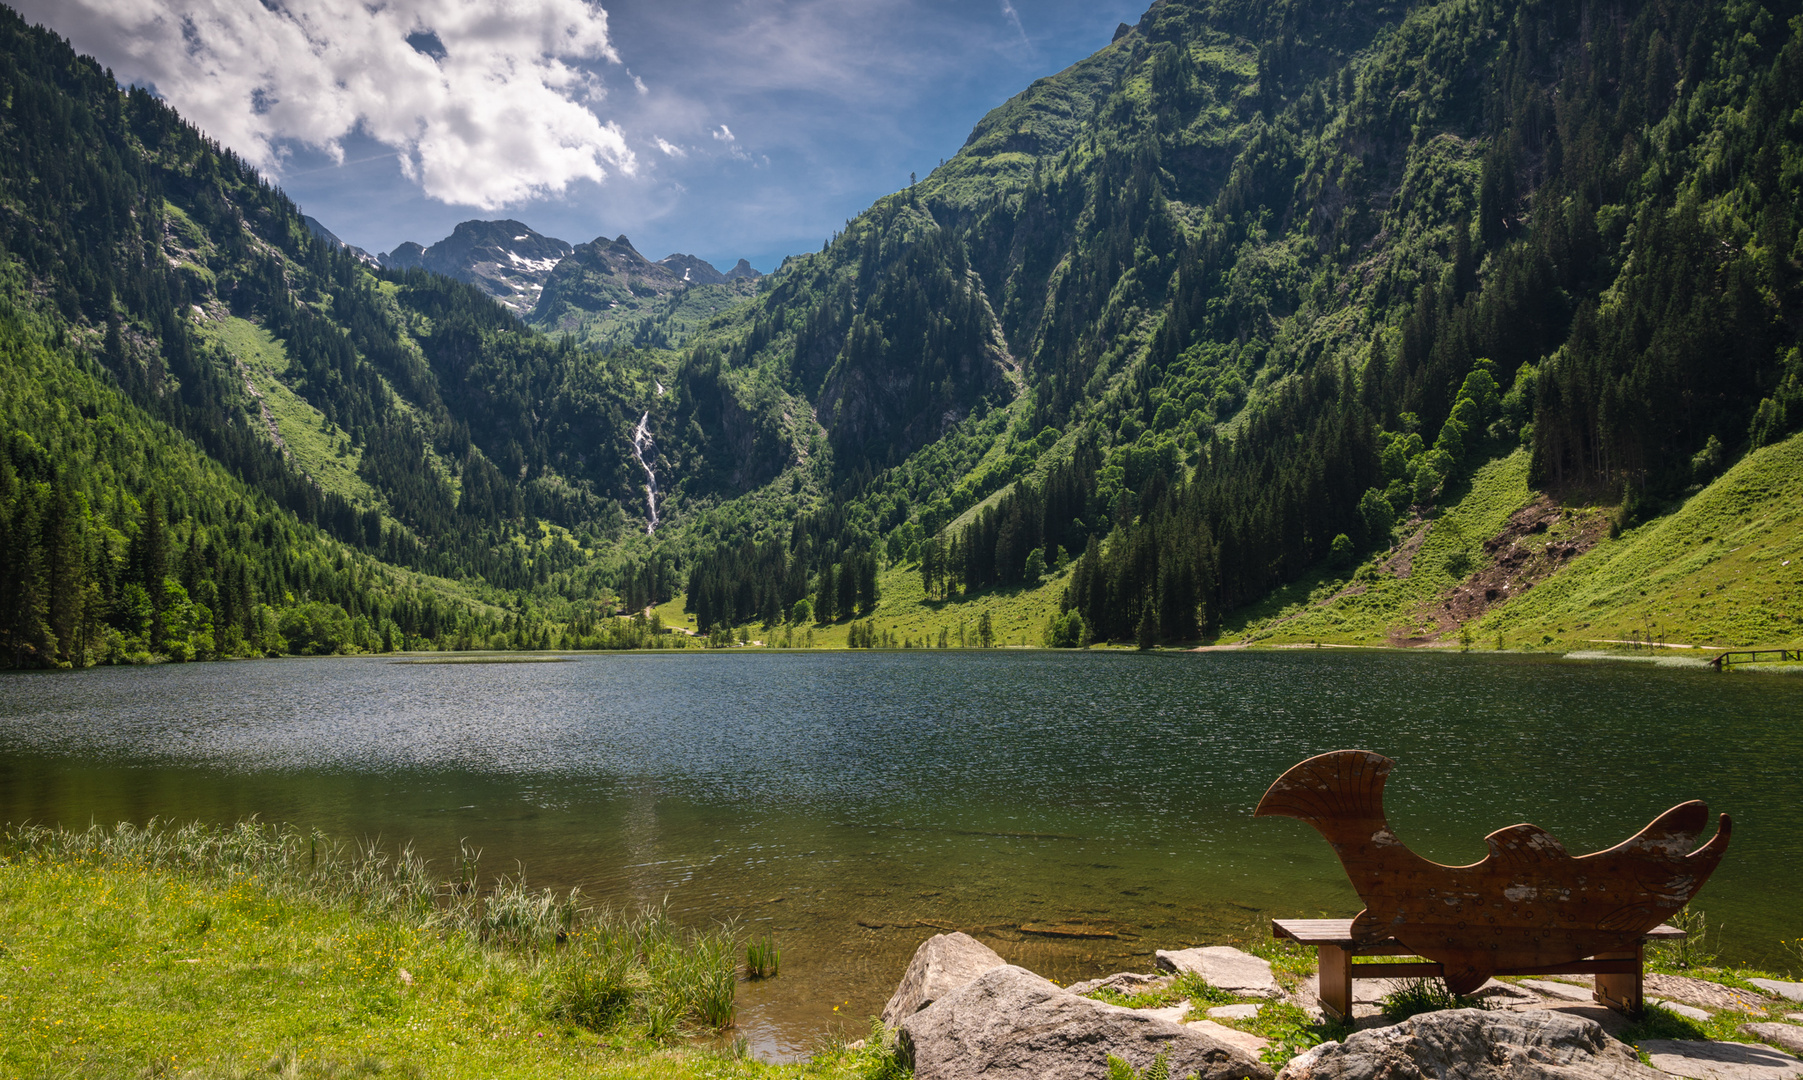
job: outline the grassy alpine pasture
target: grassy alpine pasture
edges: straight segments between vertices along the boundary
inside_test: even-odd
[[[1751,453],[1672,512],[1602,542],[1543,585],[1490,613],[1479,626],[1479,639],[1503,633],[1506,640],[1554,641],[1579,647],[1595,639],[1638,639],[1705,646],[1775,646],[1803,644],[1803,435]]]
[[[0,1075],[39,1077],[341,1078],[359,1076],[672,1078],[877,1076],[893,1064],[882,1052],[828,1047],[807,1065],[772,1067],[747,1059],[732,1049],[730,1019],[738,944],[729,932],[679,930],[655,911],[628,916],[580,911],[580,897],[531,891],[515,880],[476,890],[467,861],[456,884],[437,883],[415,858],[341,849],[315,835],[243,824],[235,828],[14,829],[0,847],[0,1021]]]
[[[1600,541],[1551,575],[1468,623],[1470,647],[1521,649],[1634,649],[1632,642],[1652,641],[1699,646],[1782,646],[1803,641],[1803,436],[1755,451],[1667,513]],[[1403,578],[1390,551],[1379,552],[1350,574],[1323,569],[1226,620],[1222,639],[1268,644],[1309,643],[1383,645],[1405,639],[1457,642],[1455,634],[1435,625],[1430,612],[1448,591],[1494,562],[1483,545],[1537,495],[1528,485],[1528,454],[1520,450],[1490,461],[1445,496]],[[1540,539],[1553,544],[1597,528],[1614,507],[1570,504]],[[1419,526],[1398,529],[1404,547]]]

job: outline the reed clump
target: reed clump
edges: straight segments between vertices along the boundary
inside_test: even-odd
[[[746,970],[748,978],[757,979],[774,977],[780,973],[781,959],[781,950],[775,943],[771,934],[767,932],[760,938],[755,938],[747,943],[747,959]]]

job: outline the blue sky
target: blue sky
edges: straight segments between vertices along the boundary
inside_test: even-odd
[[[573,243],[624,233],[653,260],[676,251],[702,256],[725,270],[741,257],[768,272],[787,254],[816,249],[845,220],[956,152],[978,118],[1016,92],[1107,44],[1118,22],[1136,22],[1148,0],[621,0],[599,5],[581,0],[243,0],[24,0],[23,14],[61,32],[125,80],[153,87],[205,130],[264,168],[301,206],[349,242],[378,253],[408,239],[429,245],[469,218],[511,218]]]

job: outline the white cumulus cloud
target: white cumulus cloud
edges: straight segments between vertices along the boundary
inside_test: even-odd
[[[618,124],[596,116],[606,89],[585,63],[617,60],[603,8],[583,0],[100,0],[25,0],[24,9],[70,36],[77,49],[99,55],[122,80],[149,83],[189,120],[253,162],[277,172],[289,141],[315,147],[341,161],[343,140],[357,130],[398,151],[404,172],[436,200],[488,210],[561,191],[577,180],[601,181],[611,170],[633,173],[636,161]]]
[[[678,158],[687,157],[687,151],[683,148],[669,142],[661,137],[654,137],[655,145],[667,156]]]
[[[719,127],[713,134],[713,138],[717,140],[730,143],[735,141],[735,137],[728,126],[723,123]]]

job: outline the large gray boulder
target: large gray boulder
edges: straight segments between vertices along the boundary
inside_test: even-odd
[[[881,1013],[882,1022],[891,1026],[992,969],[1006,965],[1006,961],[982,943],[962,932],[934,935],[918,947],[900,983]]]
[[[1193,974],[1201,977],[1211,986],[1243,996],[1282,997],[1282,990],[1275,980],[1268,961],[1228,946],[1213,946],[1172,951],[1158,950],[1155,954],[1155,963],[1160,969],[1179,974]]]
[[[993,969],[899,1022],[899,1050],[913,1068],[915,1080],[971,1080],[1001,1078],[1041,1080],[1106,1080],[1108,1056],[1121,1057],[1139,1070],[1150,1066],[1161,1052],[1166,1055],[1172,1080],[1195,1076],[1205,1080],[1272,1080],[1272,1070],[1243,1051],[1169,1021],[1075,995],[1020,967],[1004,966]]]
[[[1326,1042],[1294,1058],[1279,1075],[1279,1080],[1660,1080],[1660,1074],[1640,1063],[1633,1050],[1609,1037],[1595,1021],[1551,1010],[1493,1011],[1466,1009],[1421,1014],[1395,1026],[1357,1032],[1341,1043]]]

